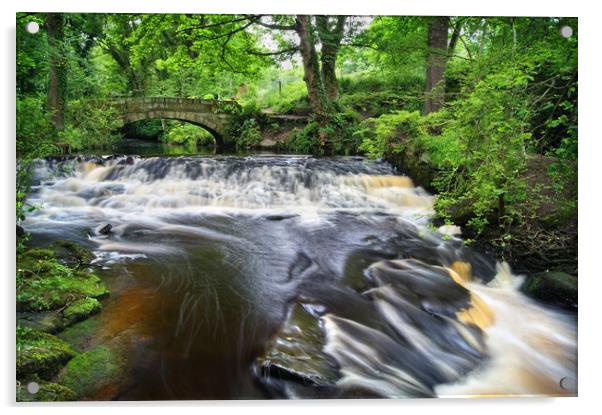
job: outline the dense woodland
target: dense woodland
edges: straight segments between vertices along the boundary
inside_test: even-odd
[[[280,151],[320,155],[357,154],[394,160],[420,184],[437,193],[438,220],[464,224],[474,236],[489,234],[487,241],[505,253],[508,246],[520,246],[518,257],[548,249],[540,261],[548,263],[559,255],[559,264],[576,273],[577,53],[577,18],[447,17],[393,16],[384,17],[155,14],[39,14],[21,13],[17,15],[17,156],[19,160],[17,203],[18,220],[24,218],[28,160],[65,151],[85,153],[117,141],[125,134],[176,143],[212,145],[212,135],[198,127],[176,121],[152,120],[124,126],[111,109],[91,104],[92,99],[127,96],[156,96],[238,100],[231,128],[239,148],[254,148],[277,128],[265,114],[308,115],[307,123],[277,136],[277,146]],[[26,24],[33,21],[40,25],[38,33],[28,33]],[[568,39],[559,33],[565,25],[573,29]]]

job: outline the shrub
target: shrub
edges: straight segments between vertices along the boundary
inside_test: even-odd
[[[355,134],[361,141],[359,150],[365,153],[371,158],[382,157],[391,149],[398,151],[401,149],[402,141],[415,138],[426,133],[423,123],[423,119],[418,112],[397,111],[396,113],[383,115],[375,119],[370,118],[362,122]]]
[[[481,233],[494,217],[503,226],[519,221],[529,213],[525,212],[526,184],[523,173],[526,166],[526,144],[531,135],[525,131],[528,125],[526,87],[530,79],[528,70],[509,66],[489,75],[480,81],[461,98],[448,105],[448,109],[423,117],[417,112],[402,111],[365,120],[355,135],[363,141],[359,148],[371,157],[381,157],[387,153],[403,151],[406,146],[411,146],[413,155],[422,154],[438,172],[432,184],[439,192],[436,203],[437,214],[445,219],[468,217],[468,223],[476,233]]]
[[[298,152],[323,155],[326,154],[348,154],[357,152],[360,141],[353,133],[358,123],[358,118],[356,113],[352,111],[339,111],[330,114],[320,122],[316,120],[310,122],[302,130],[295,130],[287,144],[287,149]]]
[[[40,97],[27,97],[16,99],[16,150],[18,158],[34,158],[51,153],[56,152],[57,149],[53,141],[53,127],[48,114],[45,109],[44,102],[44,98]]]
[[[255,118],[249,118],[243,122],[235,138],[235,142],[237,147],[242,148],[250,148],[259,145],[262,139],[260,129],[257,122]]]
[[[57,134],[59,139],[58,145],[67,150],[80,150],[88,148],[96,148],[108,146],[118,139],[119,135],[115,132],[124,124],[117,115],[117,110],[109,106],[101,105],[97,102],[93,103],[77,100],[69,102],[67,107],[65,129]]]

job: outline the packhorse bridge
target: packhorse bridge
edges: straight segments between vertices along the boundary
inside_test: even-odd
[[[151,119],[173,119],[195,124],[209,131],[214,136],[217,146],[229,145],[232,138],[229,133],[229,127],[233,114],[241,106],[234,100],[209,100],[186,98],[148,97],[133,97],[102,100],[98,100],[99,104],[110,107],[116,110],[117,114],[125,123]]]

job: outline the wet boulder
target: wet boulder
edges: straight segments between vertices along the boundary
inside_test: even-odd
[[[100,227],[97,231],[98,233],[102,235],[106,235],[110,234],[112,229],[112,225],[111,224],[107,224],[104,226]]]
[[[286,320],[274,337],[266,350],[265,354],[257,359],[256,368],[260,376],[273,387],[283,386],[283,382],[289,382],[316,387],[325,387],[334,385],[339,376],[337,368],[322,350],[326,340],[318,316],[312,311],[311,306],[295,303],[289,310]]]
[[[53,311],[33,312],[17,312],[17,325],[39,331],[53,334],[59,331],[64,327],[61,313],[51,310]]]
[[[578,296],[578,281],[576,277],[566,273],[557,271],[549,271],[529,275],[521,287],[521,291],[534,299],[573,310],[577,310]]]

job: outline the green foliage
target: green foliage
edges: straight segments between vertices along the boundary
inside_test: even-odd
[[[413,139],[424,134],[425,130],[423,125],[422,118],[418,112],[397,111],[396,113],[383,115],[375,119],[369,118],[361,123],[355,134],[361,141],[359,149],[372,158],[383,157],[388,150],[400,151],[404,142],[409,139]]]
[[[235,111],[232,111],[229,132],[230,136],[233,137],[235,144],[237,148],[249,148],[256,147],[262,141],[261,130],[261,126],[266,124],[264,117],[255,102],[248,103],[250,104],[235,107]]]
[[[270,89],[264,92],[259,96],[258,103],[261,108],[269,108],[276,113],[289,113],[294,110],[305,109],[306,111],[309,107],[307,99],[307,90],[305,84],[300,78],[283,84],[281,90],[279,88],[277,83],[273,83]]]
[[[452,211],[456,217],[463,211],[469,210],[472,216],[468,222],[478,234],[496,217],[500,224],[509,225],[521,219],[525,212],[520,208],[526,198],[526,184],[523,173],[526,166],[526,144],[532,135],[527,132],[529,114],[527,106],[526,86],[532,77],[529,68],[509,66],[482,79],[466,97],[453,103],[450,108],[451,118],[444,127],[440,140],[428,136],[417,144],[425,149],[440,172],[434,184],[440,192],[436,205],[440,214],[449,217]]]
[[[372,157],[381,157],[387,153],[404,151],[407,146],[412,148],[414,157],[421,154],[439,171],[432,185],[439,191],[436,206],[438,214],[447,219],[468,217],[468,224],[479,234],[494,219],[507,226],[521,219],[525,214],[522,206],[526,196],[526,184],[523,173],[526,166],[526,156],[525,147],[531,136],[526,130],[529,116],[526,86],[532,78],[529,68],[510,66],[488,76],[483,79],[461,99],[454,101],[447,110],[424,117],[417,112],[400,111],[364,121],[356,134],[362,141],[360,149]]]
[[[39,96],[29,96],[16,99],[16,144],[17,156],[23,159],[29,159],[39,157],[56,151],[56,147],[53,139],[53,127],[45,108],[44,99]]]
[[[176,121],[169,121],[165,134],[161,137],[161,141],[170,144],[182,144],[190,146],[205,146],[214,145],[214,138],[212,134],[204,128],[188,123]]]
[[[126,124],[122,129],[124,136],[128,137],[144,139],[157,139],[161,138],[164,133],[162,120],[156,119],[151,119],[147,120],[143,120]]]
[[[240,148],[251,148],[257,146],[261,142],[262,138],[260,129],[255,118],[251,118],[244,121],[239,130],[239,132],[235,139],[236,146]]]
[[[353,109],[366,117],[376,117],[394,111],[404,110],[412,112],[422,110],[422,96],[424,85],[424,75],[422,71],[418,73],[411,70],[407,72],[381,72],[364,70],[360,72],[352,73],[341,77],[339,83],[341,96],[339,100],[340,104]]]
[[[58,262],[53,251],[45,249],[31,249],[18,258],[17,269],[17,309],[23,311],[33,311],[56,310],[84,298],[100,298],[109,294],[107,289],[98,276],[87,272],[75,270]]]
[[[289,140],[286,144],[286,148],[298,153],[311,154],[317,154],[319,150],[317,137],[319,137],[320,127],[318,122],[313,121],[309,123],[301,130],[295,129],[292,134]]]
[[[286,145],[287,149],[297,152],[322,155],[333,154],[354,154],[358,151],[359,141],[353,134],[358,123],[358,117],[356,113],[352,111],[342,111],[340,112],[331,112],[326,118],[319,121],[315,120],[310,122],[302,130],[294,130],[289,140]]]
[[[16,44],[17,96],[27,95],[37,95],[46,88],[48,72],[48,43],[46,33],[42,30],[35,34],[31,34],[26,31],[26,23],[31,21],[38,23],[42,28],[44,24],[45,16],[41,14],[32,15],[29,13],[17,13]]]
[[[88,102],[80,100],[75,100],[68,103],[65,129],[58,134],[59,140],[58,145],[71,151],[97,147],[104,147],[112,143],[120,137],[115,131],[119,129],[123,124],[117,115],[117,110],[109,106],[102,106],[95,102]]]

